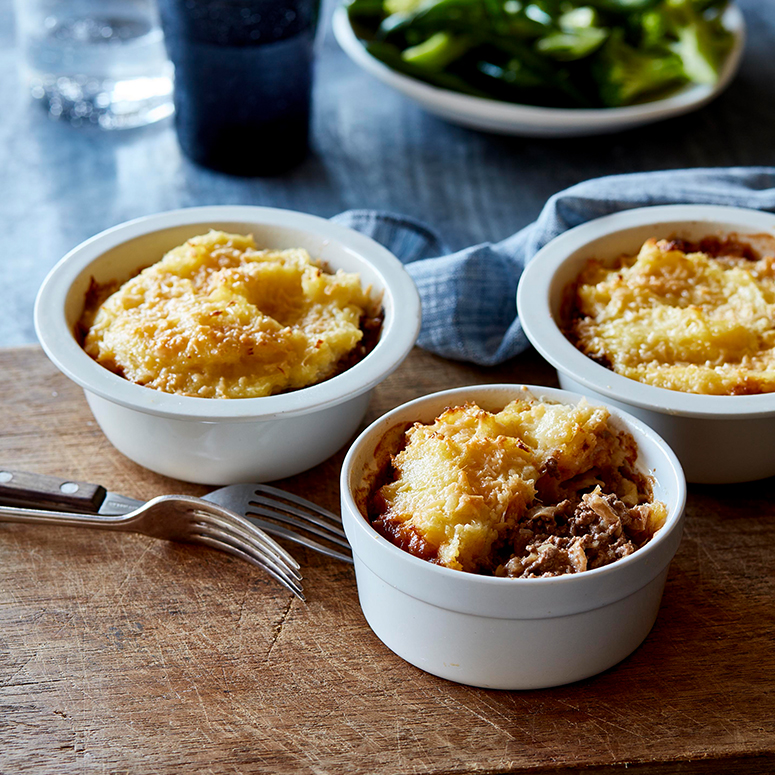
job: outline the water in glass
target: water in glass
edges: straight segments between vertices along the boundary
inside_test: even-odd
[[[94,124],[106,129],[130,128],[153,123],[173,113],[172,90],[173,67],[167,58],[155,0],[16,0],[17,29],[23,72],[33,97],[41,101],[52,117],[64,119],[75,125]]]

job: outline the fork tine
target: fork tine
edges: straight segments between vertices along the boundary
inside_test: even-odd
[[[259,530],[247,519],[227,510],[218,507],[221,511],[221,516],[214,514],[211,509],[205,510],[194,509],[193,513],[199,518],[216,522],[222,529],[238,529],[245,538],[255,541],[262,546],[266,553],[281,561],[297,571],[301,568],[295,558],[269,536]]]
[[[256,495],[263,494],[271,496],[273,501],[279,500],[283,500],[301,507],[306,510],[300,514],[289,507],[285,507],[290,511],[300,516],[312,519],[318,524],[325,525],[308,513],[311,512],[334,522],[337,526],[341,526],[342,522],[340,516],[308,500],[287,491],[267,485],[256,485],[255,490]]]
[[[201,529],[206,529],[214,535],[224,536],[241,543],[248,547],[254,552],[260,555],[279,570],[298,580],[302,579],[299,569],[299,565],[291,555],[268,536],[259,527],[249,523],[241,524],[247,521],[239,517],[239,522],[221,518],[217,515],[203,512],[195,512],[197,517],[196,525]]]
[[[274,566],[266,562],[263,555],[246,552],[230,543],[225,542],[213,536],[201,534],[194,534],[198,542],[247,561],[261,568],[302,601],[306,601],[301,585],[296,581],[277,571]]]
[[[251,504],[250,509],[245,515],[250,519],[255,515],[277,521],[324,539],[349,550],[349,544],[341,531],[332,532],[326,526],[318,528],[317,523],[312,524],[304,518],[298,518],[292,514],[286,513],[278,509],[269,509],[259,505]],[[263,530],[267,528],[262,524]]]
[[[305,600],[302,590],[298,563],[290,554],[261,530],[242,517],[230,511],[217,507],[220,513],[214,513],[209,503],[207,510],[192,508],[191,513],[196,519],[195,525],[199,530],[191,535],[200,542],[242,558],[262,568],[299,598]]]
[[[263,520],[253,516],[249,516],[250,521],[267,532],[304,546],[324,555],[352,564],[353,562],[351,555],[341,552],[334,548],[328,547],[302,535],[281,525]],[[349,549],[349,544],[345,547]]]
[[[251,542],[243,539],[235,533],[222,530],[215,526],[204,524],[199,524],[199,532],[192,534],[198,538],[205,537],[236,549],[243,554],[251,557],[254,563],[259,565],[276,577],[283,577],[289,584],[301,589],[302,576],[296,571],[266,555],[262,549]]]

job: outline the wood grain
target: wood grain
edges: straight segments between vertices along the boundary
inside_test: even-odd
[[[0,524],[0,773],[206,773],[412,774],[577,772],[676,775],[718,773],[761,775],[775,771],[775,611],[775,524],[773,479],[743,487],[691,487],[685,538],[671,569],[660,615],[646,642],[629,658],[599,677],[545,691],[507,692],[478,690],[434,678],[401,661],[374,637],[360,613],[352,568],[299,550],[309,603],[301,604],[251,566],[218,553],[139,536]],[[140,499],[172,491],[200,494],[205,489],[162,478],[129,462],[109,445],[92,419],[80,391],[52,367],[36,347],[0,351],[0,465],[98,483]],[[407,399],[447,386],[498,381],[555,385],[553,372],[532,352],[494,370],[476,369],[417,352],[374,393],[371,418]],[[308,474],[281,482],[283,486],[336,509],[342,452]]]

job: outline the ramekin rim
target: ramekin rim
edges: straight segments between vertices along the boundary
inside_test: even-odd
[[[738,222],[739,226],[765,227],[754,222],[767,222],[775,237],[775,213],[746,208],[718,205],[675,204],[633,208],[604,216],[572,228],[556,237],[544,246],[526,266],[518,284],[517,295],[518,316],[526,336],[542,357],[558,370],[580,384],[612,400],[664,414],[697,418],[740,419],[775,416],[775,393],[732,396],[719,396],[680,392],[645,384],[613,372],[584,355],[564,336],[551,313],[549,291],[555,274],[572,254],[591,241],[633,228],[654,224],[718,223],[721,219]]]
[[[581,394],[559,388],[517,383],[495,383],[457,387],[424,395],[402,404],[376,419],[359,434],[347,451],[340,473],[340,496],[348,507],[342,509],[342,517],[371,540],[375,541],[397,561],[445,577],[452,582],[505,588],[509,584],[526,588],[554,587],[573,584],[577,585],[618,572],[635,564],[647,563],[676,530],[682,529],[687,496],[687,487],[683,469],[677,457],[665,440],[649,426],[626,411],[589,399]],[[604,405],[613,417],[623,420],[626,427],[637,432],[636,443],[640,436],[650,439],[663,457],[676,489],[675,503],[668,505],[668,515],[664,525],[648,543],[630,555],[607,565],[575,574],[527,579],[518,579],[490,576],[460,571],[431,563],[399,548],[375,530],[358,508],[350,486],[351,472],[359,447],[393,419],[409,410],[427,403],[435,402],[446,396],[467,395],[472,399],[477,391],[508,391],[519,392],[525,389],[553,397],[559,396],[577,401],[583,398],[593,404]]]
[[[286,209],[247,205],[210,205],[173,210],[139,217],[104,230],[73,248],[50,270],[37,294],[34,315],[36,333],[43,349],[55,366],[83,389],[113,403],[148,414],[201,421],[245,421],[306,414],[344,402],[371,389],[398,367],[414,346],[421,323],[421,306],[416,286],[399,260],[383,246],[365,235],[319,216]],[[253,221],[257,224],[298,229],[338,243],[355,253],[377,273],[395,302],[400,300],[401,314],[394,314],[373,351],[361,361],[337,376],[312,386],[272,396],[226,400],[169,394],[132,383],[102,367],[83,351],[68,328],[64,313],[65,302],[72,284],[92,262],[105,252],[128,240],[150,233],[176,227],[218,221]]]

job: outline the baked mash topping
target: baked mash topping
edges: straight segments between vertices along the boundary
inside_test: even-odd
[[[658,387],[698,394],[731,395],[775,392],[775,255],[760,257],[737,246],[710,240],[698,246],[676,241],[647,239],[637,256],[623,256],[611,267],[592,259],[578,278],[566,335],[585,354],[619,374]]]
[[[502,411],[491,413],[472,403],[447,409],[431,424],[414,423],[403,435],[401,450],[394,452],[373,489],[367,507],[369,520],[378,531],[407,552],[447,567],[477,573],[526,578],[575,573],[606,565],[635,551],[649,541],[667,518],[666,506],[652,499],[650,480],[635,470],[636,444],[631,435],[610,426],[608,410],[582,402],[577,406],[546,402],[532,397],[511,402]]]
[[[339,270],[334,274],[325,273],[303,249],[258,250],[253,237],[213,231],[205,235],[194,237],[128,281],[100,304],[88,304],[80,324],[85,351],[102,365],[133,382],[165,392],[212,398],[252,398],[308,386],[331,376],[363,348],[364,329],[379,315],[378,305],[361,286],[358,275]]]

